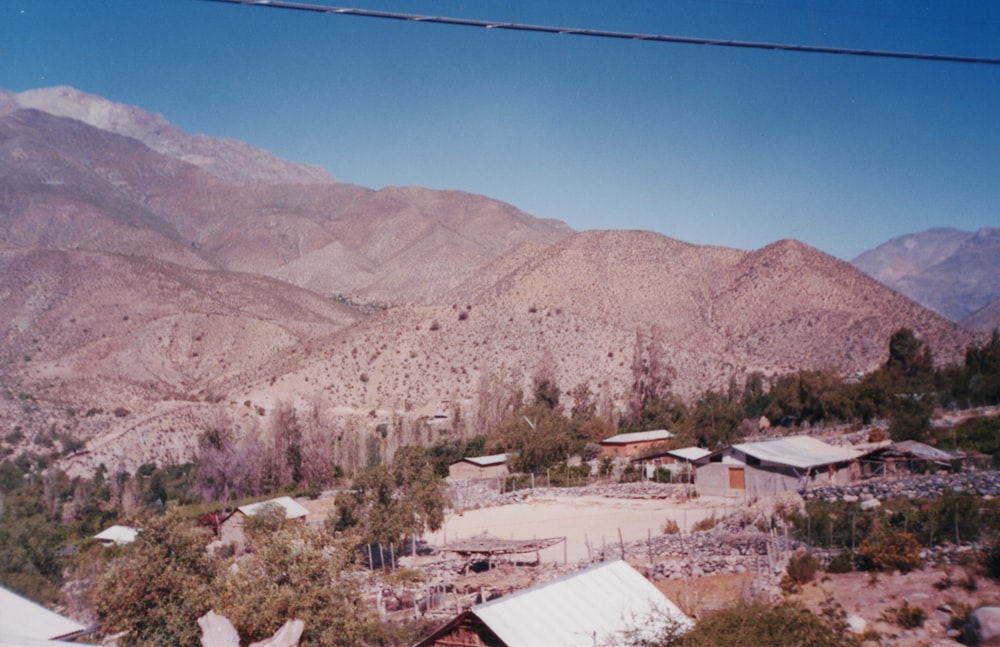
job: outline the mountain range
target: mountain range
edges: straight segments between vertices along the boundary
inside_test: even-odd
[[[974,335],[853,267],[800,242],[784,240],[754,251],[692,245],[656,233],[637,231],[574,231],[562,222],[535,218],[508,204],[462,192],[399,186],[375,190],[339,182],[323,170],[285,161],[239,142],[187,135],[159,116],[63,87],[0,94],[0,396],[0,419],[5,427],[25,432],[2,440],[7,446],[70,436],[86,441],[86,450],[63,460],[70,470],[190,460],[198,435],[215,424],[257,429],[280,404],[288,402],[335,433],[365,439],[387,424],[409,424],[417,441],[436,439],[418,423],[425,417],[446,414],[463,433],[480,433],[478,412],[495,388],[526,389],[541,370],[554,378],[564,394],[586,383],[609,415],[621,408],[630,387],[637,334],[656,339],[674,371],[674,392],[688,399],[756,371],[771,376],[804,368],[868,371],[885,361],[889,336],[904,325],[930,344],[940,362],[958,359]]]
[[[985,227],[973,233],[950,228],[936,228],[895,238],[857,257],[851,262],[859,269],[906,296],[971,330],[988,333],[1000,325],[1000,233],[1000,229]]]

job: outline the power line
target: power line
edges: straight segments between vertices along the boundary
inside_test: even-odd
[[[974,57],[877,50],[869,50],[749,41],[716,39],[561,27],[490,21],[413,14],[308,4],[283,0],[205,0],[211,2],[247,5],[321,13],[469,27],[604,38],[739,48],[856,56],[961,63],[1000,65],[1000,58]]]

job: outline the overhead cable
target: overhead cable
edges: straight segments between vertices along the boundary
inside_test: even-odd
[[[412,14],[310,4],[280,0],[204,0],[212,2],[247,5],[321,13],[480,28],[619,39],[739,48],[856,56],[961,63],[1000,65],[1000,58],[960,56],[940,54],[844,48],[691,37],[547,26]]]

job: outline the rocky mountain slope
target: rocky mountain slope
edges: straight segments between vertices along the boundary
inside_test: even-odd
[[[554,375],[564,393],[586,382],[608,415],[620,408],[629,387],[637,332],[657,340],[675,373],[674,390],[688,399],[755,370],[771,375],[803,368],[870,369],[885,360],[887,339],[900,326],[912,327],[945,360],[958,357],[972,337],[951,323],[893,292],[850,266],[796,241],[782,241],[752,252],[692,245],[649,232],[574,232],[560,222],[540,220],[487,197],[409,187],[373,191],[275,161],[277,176],[253,171],[253,160],[269,160],[268,154],[206,139],[193,148],[186,136],[145,113],[66,90],[30,95],[0,94],[0,408],[2,425],[25,431],[23,443],[48,442],[68,436],[86,441],[86,450],[64,460],[73,470],[190,459],[197,436],[213,425],[259,430],[281,403],[290,403],[319,428],[360,453],[379,428],[382,442],[433,441],[442,431],[419,420],[443,411],[460,433],[486,433],[480,409],[500,392],[527,387],[542,368]],[[245,155],[247,176],[232,177],[233,156]]]
[[[857,257],[852,263],[858,268],[897,291],[956,322],[961,322],[1000,298],[1000,228],[983,228],[975,233],[946,228],[940,228],[898,237]],[[1000,320],[985,320],[982,315],[971,322],[972,330],[988,331],[1000,324]]]

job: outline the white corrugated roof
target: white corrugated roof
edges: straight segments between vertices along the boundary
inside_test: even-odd
[[[674,450],[666,451],[667,454],[689,461],[694,461],[710,454],[711,452],[706,449],[698,447],[687,447]]]
[[[303,506],[290,497],[286,496],[265,501],[241,506],[237,510],[248,516],[253,516],[259,512],[265,505],[275,504],[281,507],[285,510],[285,520],[306,517],[310,512]]]
[[[135,541],[138,533],[137,529],[128,526],[118,525],[113,525],[93,537],[102,542],[110,542],[119,545],[124,545]]]
[[[733,448],[762,461],[806,469],[855,459],[861,456],[862,452],[849,448],[830,445],[810,436],[792,436],[751,443],[735,444]]]
[[[504,453],[505,454],[500,454],[476,457],[468,457],[463,460],[469,462],[481,467],[496,465],[505,463],[508,459],[508,454]]]
[[[591,647],[604,644],[620,644],[626,632],[636,632],[639,637],[653,639],[670,621],[685,629],[692,627],[692,621],[650,582],[626,562],[617,560],[598,565],[538,586],[473,607],[470,611],[482,620],[508,647]]]
[[[5,588],[0,587],[0,636],[25,638],[24,644],[30,644],[28,640],[35,641],[54,640],[59,638],[75,636],[85,631],[85,626],[71,619],[54,612]]]
[[[601,444],[623,444],[639,442],[664,441],[674,438],[674,434],[664,429],[654,430],[639,432],[620,434],[601,441]]]

